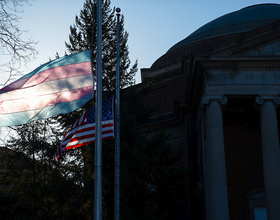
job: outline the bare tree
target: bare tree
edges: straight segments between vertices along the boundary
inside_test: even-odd
[[[23,40],[22,35],[25,31],[20,29],[18,25],[21,18],[20,15],[23,11],[23,7],[24,3],[29,4],[29,0],[0,0],[0,55],[8,57],[7,62],[1,63],[2,71],[9,72],[9,77],[7,81],[16,73],[22,63],[26,63],[27,62],[36,55],[35,45],[36,43],[33,39]]]

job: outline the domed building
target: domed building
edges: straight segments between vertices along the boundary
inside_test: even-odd
[[[280,155],[278,126],[279,122],[280,86],[280,4],[261,4],[244,8],[220,17],[206,24],[181,41],[174,45],[149,68],[141,69],[142,86],[153,80],[153,87],[145,102],[160,106],[159,111],[153,115],[150,122],[142,127],[143,132],[151,135],[164,130],[169,136],[169,142],[175,149],[183,149],[183,166],[191,167],[188,182],[188,188],[186,214],[186,219],[226,220],[243,219],[280,219]]]

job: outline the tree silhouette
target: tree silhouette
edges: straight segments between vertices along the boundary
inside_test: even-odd
[[[92,54],[93,60],[92,60],[94,72],[95,72],[96,62],[96,31],[97,23],[96,19],[97,15],[96,5],[94,0],[86,0],[79,16],[76,16],[75,20],[75,24],[70,26],[69,43],[65,43],[67,49],[69,53],[76,53],[87,50],[92,50]],[[103,81],[103,89],[106,91],[115,91],[116,71],[116,45],[117,41],[116,36],[116,21],[115,8],[111,9],[110,6],[110,0],[102,0],[102,41]],[[124,29],[124,18],[123,14],[120,18],[120,82],[121,88],[134,85],[135,81],[134,77],[137,71],[137,60],[130,69],[130,63],[128,45],[128,33]]]

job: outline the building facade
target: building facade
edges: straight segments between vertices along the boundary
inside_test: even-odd
[[[280,155],[278,126],[279,122],[280,86],[280,4],[262,4],[247,7],[220,17],[206,24],[172,47],[150,67],[141,70],[142,85],[153,80],[152,90],[146,100],[147,103],[153,103],[160,106],[159,110],[151,119],[150,123],[142,127],[142,131],[148,134],[164,131],[169,134],[169,142],[174,148],[183,150],[183,166],[188,167],[192,164],[189,180],[186,208],[187,212],[185,219],[227,220],[244,219],[280,219]]]

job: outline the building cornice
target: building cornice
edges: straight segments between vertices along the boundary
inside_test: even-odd
[[[276,56],[272,57],[268,56],[270,57],[229,57],[231,58],[223,57],[213,57],[209,59],[201,58],[196,59],[199,63],[200,67],[204,69],[244,69],[248,68],[253,69],[267,68],[272,69],[276,69],[280,68],[280,56]]]
[[[169,65],[164,66],[164,67],[153,69],[149,68],[145,68],[141,69],[141,74],[142,82],[146,81],[146,79],[150,79],[151,78],[156,77],[162,74],[166,74],[173,71],[181,68],[181,61],[177,61]]]

